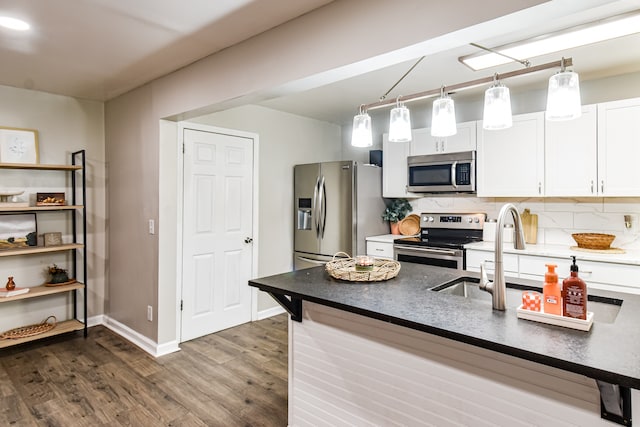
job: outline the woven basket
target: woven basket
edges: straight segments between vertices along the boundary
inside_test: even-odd
[[[0,339],[18,339],[32,336],[44,333],[54,328],[57,324],[57,320],[55,316],[50,316],[42,322],[38,324],[29,325],[16,328],[6,331],[0,334]],[[50,318],[54,320],[50,324],[49,322]]]
[[[356,271],[355,267],[356,261],[347,254],[342,252],[339,252],[334,255],[333,260],[326,263],[325,269],[333,278],[346,281],[361,282],[384,281],[397,276],[401,267],[399,262],[392,260],[376,258],[374,260],[373,270],[369,271]],[[347,258],[336,258],[341,254],[347,256]]]
[[[592,249],[608,249],[616,236],[611,234],[589,233],[575,233],[571,235],[578,245],[579,248]]]

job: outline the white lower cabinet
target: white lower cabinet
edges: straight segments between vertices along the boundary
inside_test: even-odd
[[[626,293],[640,294],[640,266],[635,265],[582,260],[578,259],[579,275],[586,283],[588,287]],[[570,275],[570,266],[572,262],[569,256],[565,257],[555,257],[532,255],[504,253],[503,258],[506,276],[540,281],[541,285],[544,279],[544,275],[547,269],[545,264],[553,264],[557,265],[556,271],[561,281]],[[479,265],[481,261],[488,260],[493,261],[493,252],[467,249],[467,270],[479,272]]]

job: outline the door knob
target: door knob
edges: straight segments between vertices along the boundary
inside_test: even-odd
[[[246,237],[244,241],[246,243],[252,243],[253,239],[250,237]]]

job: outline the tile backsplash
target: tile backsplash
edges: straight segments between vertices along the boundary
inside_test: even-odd
[[[481,198],[470,196],[436,196],[410,200],[414,213],[429,212],[477,212],[486,213],[489,219],[496,218],[502,205],[506,203],[513,203],[521,213],[528,208],[532,214],[538,214],[538,243],[543,244],[576,245],[570,234],[578,232],[592,232],[614,234],[616,238],[611,246],[632,249],[640,249],[640,198]],[[624,215],[632,215],[632,229],[625,228]]]

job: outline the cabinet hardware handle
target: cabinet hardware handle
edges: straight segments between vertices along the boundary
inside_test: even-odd
[[[384,250],[380,248],[377,248],[374,250],[379,251],[384,251]]]
[[[592,179],[590,185],[591,192],[593,195],[594,189],[594,182]]]
[[[604,182],[605,181],[601,180],[601,193],[604,194]]]
[[[538,193],[541,194],[541,182],[539,182],[538,187]]]

